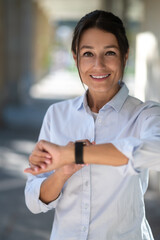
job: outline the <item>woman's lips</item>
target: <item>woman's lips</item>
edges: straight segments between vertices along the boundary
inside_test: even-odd
[[[107,75],[90,75],[93,79],[98,80],[102,80],[107,78],[111,75],[109,74],[105,74]]]

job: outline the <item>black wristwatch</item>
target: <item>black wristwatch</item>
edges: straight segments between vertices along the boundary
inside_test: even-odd
[[[84,164],[83,157],[83,146],[87,145],[85,144],[87,143],[80,141],[82,142],[77,142],[79,141],[75,142],[75,163],[78,164]]]

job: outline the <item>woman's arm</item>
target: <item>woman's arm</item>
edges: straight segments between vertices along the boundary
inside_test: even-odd
[[[51,156],[51,161],[50,163],[46,163],[44,168],[41,168],[42,161],[38,160],[38,158],[33,159],[29,159],[34,166],[38,166],[38,172],[37,170],[36,172],[34,168],[29,168],[24,171],[35,175],[57,169],[65,165],[72,164],[76,163],[75,162],[75,145],[73,144],[69,144],[65,146],[61,146],[42,140],[38,142],[37,147],[43,152],[45,152]],[[128,158],[117,149],[113,144],[109,143],[105,144],[103,144],[84,146],[83,153],[83,159],[85,164],[100,164],[114,166],[120,166],[124,165],[128,163]]]
[[[83,152],[84,153],[83,156],[84,162],[90,164],[99,164],[115,166],[119,166],[126,165],[128,162],[128,158],[117,149],[113,144],[109,143],[105,144],[101,144],[84,147]]]
[[[60,194],[65,183],[76,171],[80,170],[83,166],[84,165],[69,164],[71,165],[65,165],[65,166],[58,169],[52,174],[41,184],[40,193],[40,197],[39,197],[41,201],[47,204],[57,199]]]
[[[71,164],[65,165],[59,168],[58,168],[41,183],[40,189],[39,198],[43,203],[47,204],[57,199],[60,194],[65,183],[75,172],[81,169],[84,165],[79,165],[72,163],[74,164]],[[31,169],[37,173],[33,175],[39,174],[41,169],[45,169],[47,167],[47,163],[51,163],[51,155],[45,151],[42,150],[42,147],[40,143],[36,144],[35,148],[29,158],[30,164],[30,168],[28,169]],[[85,140],[84,140],[87,146],[91,144],[89,141]],[[75,144],[70,142],[67,146],[71,146]],[[34,165],[33,163],[37,162],[38,160],[39,165]]]

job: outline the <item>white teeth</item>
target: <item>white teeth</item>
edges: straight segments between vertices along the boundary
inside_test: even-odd
[[[108,75],[98,76],[91,75],[93,78],[100,79],[104,78],[109,76],[111,74],[106,74]]]

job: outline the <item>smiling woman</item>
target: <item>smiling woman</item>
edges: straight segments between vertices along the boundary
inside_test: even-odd
[[[160,171],[160,104],[151,101],[144,103],[139,100],[128,95],[128,89],[123,81],[123,73],[128,56],[129,46],[122,21],[116,16],[111,13],[97,10],[86,15],[78,23],[74,32],[72,44],[72,53],[82,82],[86,84],[88,88],[84,95],[80,97],[51,105],[45,116],[38,142],[29,158],[30,167],[24,171],[30,173],[25,190],[26,205],[34,213],[45,212],[55,208],[55,214],[51,240],[121,240],[154,240],[146,218],[144,200],[144,195],[148,186],[148,169]]]

